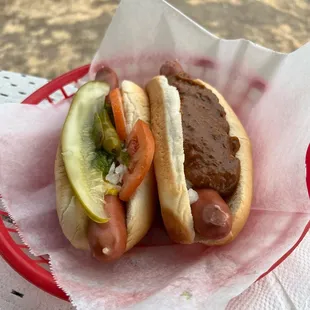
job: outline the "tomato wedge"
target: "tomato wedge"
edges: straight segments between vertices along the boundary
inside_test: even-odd
[[[127,171],[123,178],[123,184],[119,194],[119,198],[124,201],[128,201],[133,195],[139,186],[142,182],[149,170],[151,166],[153,160],[155,148],[155,144],[153,136],[149,127],[144,121],[138,120],[134,126],[130,134],[127,139],[127,150],[130,156],[129,166]]]
[[[123,141],[125,140],[127,135],[126,132],[126,126],[124,112],[122,98],[119,88],[114,88],[116,89],[111,90],[109,96],[112,108],[115,124],[117,133],[120,139]]]

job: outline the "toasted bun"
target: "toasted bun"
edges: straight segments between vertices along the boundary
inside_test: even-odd
[[[74,247],[79,249],[88,250],[89,246],[87,235],[89,220],[82,207],[78,199],[75,197],[66,173],[61,153],[61,145],[59,145],[56,157],[55,164],[56,200],[57,214],[64,234]],[[126,221],[127,229],[127,243],[126,250],[130,249],[142,239],[148,231],[153,221],[155,211],[156,199],[154,199],[156,191],[156,185],[153,166],[132,198],[127,204],[127,217]],[[127,133],[129,133],[137,120],[140,119],[150,124],[150,114],[148,98],[143,89],[131,82],[123,80],[121,92],[122,90]]]
[[[149,95],[151,108],[151,121],[152,129],[155,140],[155,151],[154,164],[162,215],[166,229],[171,239],[179,243],[189,244],[195,242],[200,242],[209,245],[220,245],[225,244],[231,241],[237,236],[244,226],[249,215],[252,197],[252,165],[251,144],[244,128],[230,106],[219,92],[211,86],[197,79],[196,82],[211,90],[218,98],[226,113],[226,118],[230,126],[230,135],[239,137],[240,144],[240,148],[236,155],[240,160],[241,167],[240,180],[237,189],[231,198],[228,203],[233,215],[232,232],[226,237],[218,241],[206,240],[195,233],[189,198],[186,183],[184,171],[184,158],[182,121],[180,112],[181,106],[180,97],[176,88],[169,85],[166,76],[156,76],[148,83],[146,88]]]

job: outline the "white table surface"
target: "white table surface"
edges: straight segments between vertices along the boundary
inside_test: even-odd
[[[242,294],[234,299],[229,306],[230,309],[246,310],[279,309],[297,309],[303,310],[310,309],[310,234],[308,234],[294,252],[278,267],[264,278],[254,284]],[[69,303],[56,298],[48,294],[29,283],[13,270],[1,257],[0,260],[0,310],[17,310],[21,309],[30,310],[73,310]],[[46,83],[46,79],[5,71],[0,71],[0,103],[19,103],[31,93]],[[14,291],[23,295],[21,298],[12,292]]]

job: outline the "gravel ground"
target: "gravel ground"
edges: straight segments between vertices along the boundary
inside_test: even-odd
[[[110,22],[119,1],[111,0],[0,0],[0,69],[20,72],[48,78],[52,78],[71,69],[90,62]],[[246,38],[266,47],[283,52],[292,52],[309,40],[310,26],[310,0],[184,0],[169,0],[170,3],[210,31],[223,38],[231,39],[240,38]]]

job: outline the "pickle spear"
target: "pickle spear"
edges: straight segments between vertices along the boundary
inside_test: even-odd
[[[109,217],[104,208],[104,196],[107,191],[111,190],[112,185],[104,181],[100,168],[94,163],[97,155],[95,142],[93,138],[94,122],[94,115],[103,109],[105,98],[108,94],[110,89],[109,85],[101,81],[92,81],[83,85],[77,92],[74,97],[63,128],[61,140],[62,146],[62,154],[65,167],[69,181],[75,194],[81,203],[89,217],[94,221],[98,223],[103,223],[108,221]]]

